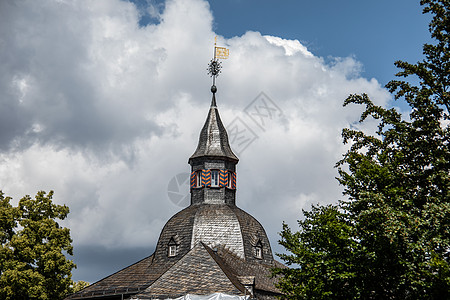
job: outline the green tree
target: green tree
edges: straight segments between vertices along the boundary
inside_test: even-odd
[[[66,258],[65,254],[73,255],[73,250],[69,229],[60,226],[56,219],[64,220],[69,212],[69,207],[58,205],[52,203],[53,192],[46,193],[41,190],[33,200],[30,196],[23,197],[16,208],[10,204],[11,197],[6,197],[0,191],[0,236],[1,240],[0,255],[0,299],[61,299],[71,291],[71,270],[75,267],[74,263]]]
[[[347,244],[356,243],[341,257],[344,264],[338,266],[353,276],[347,281],[347,286],[353,293],[351,299],[448,299],[450,288],[450,155],[449,151],[450,59],[450,0],[422,0],[423,12],[434,15],[428,28],[435,43],[423,45],[424,60],[415,64],[399,61],[394,64],[401,70],[396,75],[403,79],[390,81],[386,86],[396,99],[403,99],[412,108],[408,118],[404,118],[398,111],[374,105],[366,94],[349,96],[343,105],[357,104],[366,106],[359,122],[364,122],[370,117],[378,120],[378,130],[371,135],[362,131],[350,129],[343,129],[344,143],[349,143],[351,147],[338,164],[339,181],[344,187],[344,193],[349,199],[338,204],[346,222],[350,227]],[[297,236],[283,227],[281,244],[290,239],[302,239],[310,233],[314,234],[313,227],[301,227]],[[282,280],[280,286],[283,291],[291,291],[285,287],[296,287],[303,284],[300,276],[290,276]],[[323,210],[314,209],[305,219],[318,220],[317,228],[327,235],[327,223],[319,220]],[[327,274],[338,271],[334,264],[317,260],[309,265],[327,265],[320,275],[330,278]],[[308,273],[308,266],[300,262],[296,272],[321,285],[321,281]],[[320,246],[317,242],[306,246],[315,254]],[[406,79],[414,75],[420,84],[415,85]],[[298,294],[293,298],[307,298],[308,290]],[[296,247],[286,248],[296,257]],[[327,244],[327,251],[333,251],[333,245]],[[293,257],[282,257],[289,264]],[[279,275],[291,272],[278,270]]]
[[[354,263],[352,259],[352,254],[357,243],[351,239],[352,233],[352,227],[348,220],[346,215],[341,212],[337,206],[313,206],[311,211],[302,211],[306,219],[298,221],[300,231],[293,233],[287,225],[283,224],[280,243],[285,249],[289,250],[291,254],[279,254],[280,258],[291,268],[282,268],[274,270],[274,275],[281,275],[278,286],[288,298],[299,299],[350,299],[355,292],[352,288],[356,285],[348,283],[355,280]]]
[[[84,281],[80,280],[80,281],[73,282],[72,287],[72,293],[75,293],[89,286],[91,284],[88,282]]]

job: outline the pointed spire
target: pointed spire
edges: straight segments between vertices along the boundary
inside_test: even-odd
[[[201,131],[198,145],[196,150],[192,156],[190,157],[189,162],[194,158],[203,157],[217,157],[236,162],[236,164],[239,160],[233,152],[229,144],[228,137],[226,130],[220,118],[220,116],[216,106],[215,105],[215,99],[214,96],[212,102],[210,110],[208,116],[204,125]]]
[[[215,93],[213,93],[210,109],[205,123],[201,131],[198,145],[196,150],[189,160],[190,163],[192,159],[203,157],[217,157],[237,163],[239,159],[237,157],[230,148],[227,132],[221,120],[216,104]]]
[[[217,107],[216,102],[215,93],[213,93],[211,104],[211,107]]]

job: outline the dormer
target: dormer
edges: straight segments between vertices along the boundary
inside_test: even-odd
[[[167,245],[167,256],[170,257],[174,257],[178,255],[179,253],[180,238],[177,235],[170,237],[168,244]]]

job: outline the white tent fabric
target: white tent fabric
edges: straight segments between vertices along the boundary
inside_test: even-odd
[[[187,294],[181,297],[172,300],[245,300],[249,298],[249,296],[243,296],[231,295],[220,293],[212,293],[214,294],[206,295],[201,295]]]
[[[206,295],[201,295],[187,294],[183,296],[176,298],[169,298],[166,300],[245,300],[249,299],[249,295],[243,296],[231,295],[220,293],[212,293],[214,294]],[[134,297],[131,299],[135,300],[139,300],[139,298],[138,297]]]

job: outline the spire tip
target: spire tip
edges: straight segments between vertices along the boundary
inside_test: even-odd
[[[211,104],[211,107],[216,107],[217,106],[216,103],[215,93],[213,93]]]

